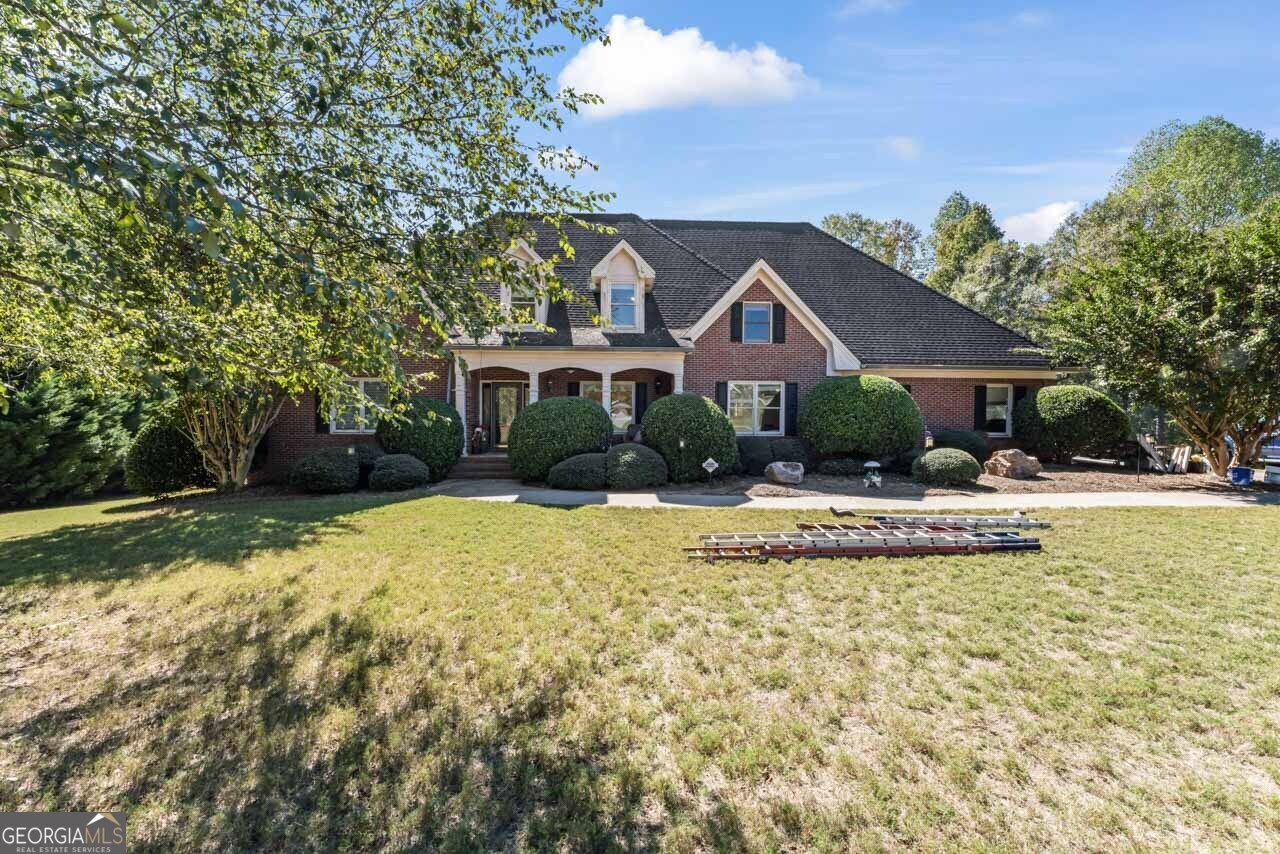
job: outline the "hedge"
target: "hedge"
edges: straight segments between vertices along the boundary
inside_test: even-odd
[[[154,496],[161,496],[196,486],[207,486],[212,482],[200,454],[189,437],[173,421],[171,417],[162,417],[149,422],[141,428],[131,444],[125,459],[125,483],[132,492]]]
[[[519,478],[531,481],[546,480],[553,465],[577,455],[596,452],[603,453],[608,447],[613,428],[611,419],[600,404],[583,397],[555,397],[538,401],[523,408],[512,421],[508,436],[508,454],[511,466]]]
[[[932,485],[960,485],[975,482],[982,473],[982,467],[974,457],[963,450],[951,448],[936,448],[917,457],[912,466],[912,476],[920,483]]]
[[[1068,461],[1074,456],[1107,452],[1132,436],[1128,415],[1107,396],[1093,389],[1079,385],[1057,385],[1043,388],[1025,398],[1015,407],[1014,432],[1020,443],[1041,456],[1048,456],[1060,461]]]
[[[741,436],[737,438],[739,457],[742,470],[749,474],[757,476],[763,475],[765,469],[770,463],[778,461],[789,462],[798,462],[808,466],[810,462],[809,448],[804,441],[794,437]]]
[[[573,456],[552,466],[546,478],[548,485],[558,489],[573,489],[584,490],[604,488],[607,482],[607,454],[602,452],[592,452]]]
[[[879,458],[904,453],[917,443],[924,430],[923,420],[913,399],[903,386],[889,378],[869,375],[834,378],[820,382],[801,404],[798,417],[798,433],[821,455]]]
[[[373,444],[363,443],[352,446],[355,450],[359,472],[357,488],[363,489],[369,486],[373,469],[379,460],[387,455],[383,449]]]
[[[387,454],[377,460],[368,479],[369,488],[379,491],[399,491],[417,488],[431,482],[431,472],[429,466],[414,456],[407,454]]]
[[[643,417],[642,430],[646,443],[658,451],[666,462],[671,480],[675,482],[688,482],[706,477],[702,464],[708,459],[714,459],[719,465],[716,475],[726,474],[739,466],[737,437],[727,415],[710,399],[691,393],[679,393],[659,398],[648,407]]]
[[[944,429],[934,435],[934,446],[940,448],[954,448],[962,450],[968,453],[980,462],[984,462],[990,454],[990,447],[987,438],[976,431],[960,429]]]
[[[376,429],[377,441],[388,454],[410,454],[427,465],[433,481],[442,480],[460,457],[464,442],[462,421],[456,409],[447,402],[425,398],[413,398],[403,418],[385,418],[380,420]]]
[[[858,476],[864,473],[865,469],[863,461],[857,459],[841,457],[823,460],[817,464],[817,471],[821,474],[846,477]]]
[[[632,489],[662,485],[668,481],[669,474],[667,465],[660,454],[651,448],[637,443],[623,443],[610,448],[606,455],[606,480],[609,487],[616,489]]]
[[[359,456],[353,447],[331,447],[314,451],[294,463],[289,474],[289,484],[293,489],[304,492],[326,494],[349,492],[357,489],[360,475]]]

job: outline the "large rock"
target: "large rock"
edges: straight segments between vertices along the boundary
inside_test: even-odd
[[[1014,479],[1030,479],[1042,473],[1042,467],[1038,460],[1017,449],[998,451],[985,463],[985,472],[990,475]]]
[[[774,462],[765,467],[765,478],[774,483],[785,485],[796,485],[802,483],[804,478],[804,467],[802,463],[794,462]]]

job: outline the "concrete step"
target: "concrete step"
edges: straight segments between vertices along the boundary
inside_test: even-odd
[[[511,479],[515,477],[507,455],[502,453],[490,453],[462,458],[449,472],[450,478],[473,479]]]

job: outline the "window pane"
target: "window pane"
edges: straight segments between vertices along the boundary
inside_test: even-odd
[[[750,383],[731,383],[729,386],[729,400],[731,406],[736,403],[745,403],[748,407],[752,404],[754,393],[754,386]]]
[[[769,305],[749,305],[744,305],[744,341],[750,343],[765,343],[770,342],[771,309]]]
[[[780,430],[782,401],[782,384],[770,383],[759,383],[757,387],[757,414],[758,424],[756,428],[758,432],[775,432]]]
[[[585,381],[580,383],[580,396],[594,401],[597,403],[602,403],[602,387],[600,381]]]
[[[1009,408],[1009,386],[987,386],[986,413],[985,431],[993,433],[1002,433],[1007,432],[1008,426],[1007,419]]]
[[[736,432],[747,433],[754,431],[753,416],[753,407],[751,402],[738,403],[730,401],[729,418]]]
[[[778,432],[781,428],[781,408],[776,408],[760,409],[758,412],[759,421],[758,432]]]
[[[613,424],[616,429],[625,431],[632,422],[634,398],[634,384],[630,382],[612,382],[611,387],[611,413]]]
[[[366,396],[380,405],[385,405],[387,398],[387,391],[386,384],[378,381],[366,381],[363,385],[363,389]]]
[[[610,321],[612,325],[620,327],[632,327],[636,325],[636,289],[634,285],[618,285],[610,287]]]
[[[349,431],[358,429],[359,409],[358,405],[354,404],[339,404],[335,410],[334,429],[341,431]]]

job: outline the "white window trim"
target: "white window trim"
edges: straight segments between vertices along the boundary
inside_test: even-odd
[[[613,399],[613,388],[620,386],[631,386],[631,398],[632,404],[631,421],[625,428],[619,428],[614,424],[613,433],[625,433],[627,428],[636,423],[635,418],[635,411],[636,401],[635,392],[636,382],[627,380],[611,380],[611,402]],[[586,398],[583,387],[590,384],[599,384],[603,390],[603,380],[583,380],[579,382],[579,397]],[[609,416],[612,424],[612,414],[610,411]]]
[[[345,381],[357,384],[359,392],[362,396],[358,402],[358,413],[357,422],[364,421],[365,425],[354,428],[340,428],[337,423],[337,403],[333,404],[330,409],[329,430],[330,434],[349,435],[369,435],[376,432],[376,421],[370,423],[368,419],[368,413],[365,401],[364,384],[370,382],[384,382],[380,379],[375,377],[348,377]]]
[[[769,344],[773,343],[772,335],[773,327],[773,315],[775,303],[763,301],[743,301],[743,316],[742,343],[747,344]],[[765,341],[748,341],[746,333],[747,326],[746,319],[747,307],[764,306],[768,308],[768,312],[769,318],[767,326],[767,336]]]
[[[644,330],[644,287],[642,282],[612,282],[605,278],[601,284],[601,314],[606,326],[614,331],[623,332],[639,332]],[[617,326],[612,323],[612,291],[613,287],[632,287],[634,295],[635,317],[635,324],[627,326]]]
[[[1012,435],[1012,429],[1014,402],[1014,385],[998,383],[992,384],[984,384],[987,391],[988,399],[990,389],[995,388],[1007,388],[1006,423],[1005,431],[995,432],[987,431],[986,435],[991,438],[1010,438]]]
[[[536,298],[534,314],[535,323],[510,323],[508,328],[517,328],[524,331],[533,330],[546,324],[549,309],[548,298],[545,294],[538,294]],[[513,312],[512,303],[512,287],[508,284],[503,284],[501,291],[501,302],[504,315],[510,318]]]
[[[732,380],[727,382],[725,402],[727,417],[732,407],[732,388],[736,385],[752,385],[752,427],[759,423],[758,412],[759,397],[758,390],[758,385],[778,385],[780,390],[779,401],[779,429],[775,431],[739,431],[735,429],[736,435],[745,436],[785,436],[786,424],[786,381],[762,381]]]

